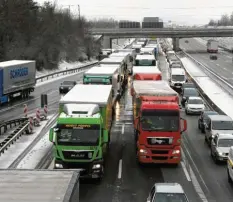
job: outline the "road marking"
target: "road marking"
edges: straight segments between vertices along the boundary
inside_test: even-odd
[[[121,132],[123,136],[124,132],[125,124],[122,125],[122,129]]]
[[[191,179],[189,174],[183,161],[182,163],[181,161],[181,165],[186,177],[188,181],[191,181]]]
[[[215,65],[219,66],[221,65],[217,64]],[[224,69],[225,69],[225,68],[224,67]]]
[[[191,181],[197,193],[203,202],[208,202],[208,201],[198,181],[190,165],[189,166],[189,170]],[[184,153],[182,150],[182,154],[184,157],[185,160],[186,158]],[[198,173],[200,172],[197,169]],[[187,149],[186,150],[188,153]],[[190,158],[192,159],[191,156]],[[205,183],[204,184],[205,186]],[[208,191],[208,188],[207,189]]]
[[[197,172],[200,177],[201,180],[205,187],[208,191],[209,193],[209,190],[206,184],[199,171],[193,159],[186,146],[184,142],[183,145],[187,153],[195,168]],[[185,156],[184,151],[183,153],[184,158]]]
[[[118,174],[118,179],[121,179],[122,175],[122,159],[119,160]]]

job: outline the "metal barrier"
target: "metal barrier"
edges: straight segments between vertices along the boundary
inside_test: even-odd
[[[40,81],[43,82],[45,78],[47,81],[50,77],[54,78],[54,76],[58,77],[58,76],[70,74],[82,71],[87,68],[92,67],[94,65],[98,64],[98,62],[94,62],[87,65],[85,65],[75,68],[69,69],[56,72],[44,75],[36,78],[36,81],[42,80]]]

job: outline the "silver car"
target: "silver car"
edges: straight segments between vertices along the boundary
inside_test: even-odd
[[[226,161],[228,160],[228,156],[229,152],[231,146],[233,146],[233,134],[222,134],[220,133],[215,135],[211,142],[211,155],[216,164],[217,163],[220,161]]]
[[[147,199],[147,202],[167,201],[174,201],[185,202],[189,202],[187,197],[181,185],[177,183],[155,183],[151,190],[149,195]]]

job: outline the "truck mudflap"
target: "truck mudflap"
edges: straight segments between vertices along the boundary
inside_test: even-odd
[[[179,148],[171,149],[150,149],[146,148],[142,149],[142,148],[137,151],[137,155],[139,163],[148,164],[154,164],[152,163],[159,164],[179,164],[181,160],[181,151]]]
[[[56,159],[54,165],[54,169],[80,169],[80,178],[88,179],[92,178],[93,179],[98,179],[103,177],[104,173],[104,162],[105,161],[101,160],[90,162],[67,162],[60,160]]]

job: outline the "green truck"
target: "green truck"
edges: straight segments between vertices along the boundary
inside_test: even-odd
[[[84,73],[83,80],[83,84],[91,84],[108,85],[112,85],[113,100],[113,104],[115,104],[118,99],[119,99],[123,92],[123,90],[121,84],[121,79],[119,71],[119,67],[114,65],[110,65],[108,66],[95,66],[90,69]]]
[[[112,85],[88,85],[78,84],[69,91],[59,102],[59,116],[55,127],[50,129],[49,139],[54,145],[54,156],[55,160],[54,167],[56,169],[70,169],[75,168],[82,169],[81,177],[88,178],[102,179],[104,172],[104,163],[105,157],[108,152],[110,140],[110,133],[112,122]]]

